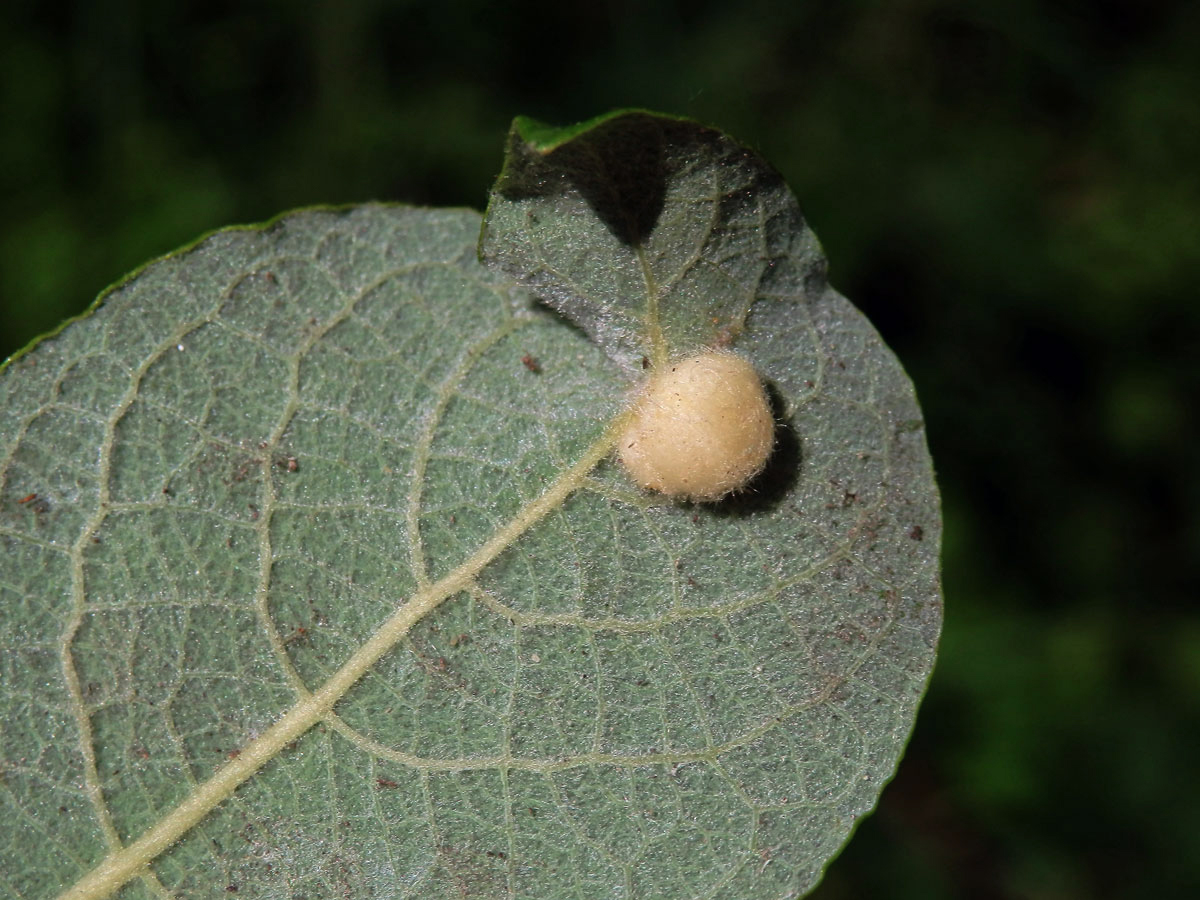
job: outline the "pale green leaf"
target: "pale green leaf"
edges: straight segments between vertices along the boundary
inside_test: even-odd
[[[815,237],[805,225],[794,197],[779,175],[757,155],[717,131],[675,117],[634,111],[611,113],[580,125],[557,130],[525,118],[516,119],[509,137],[508,155],[488,208],[481,246],[483,260],[527,283],[538,295],[577,323],[618,361],[633,370],[643,359],[658,363],[703,346],[736,342],[756,303],[818,293],[824,288],[825,261]]]
[[[768,377],[785,428],[767,480],[734,503],[682,507],[637,492],[609,459],[609,422],[622,407],[631,377],[595,343],[476,260],[477,213],[371,206],[294,214],[262,229],[226,231],[149,266],[106,295],[94,311],[8,365],[0,376],[0,897],[51,898],[83,878],[94,896],[264,897],[785,898],[807,891],[896,767],[931,667],[939,625],[937,502],[919,414],[907,379],[865,319],[812,277],[749,298],[737,344]],[[812,272],[810,237],[780,250],[785,271]],[[621,264],[595,245],[597,265]]]

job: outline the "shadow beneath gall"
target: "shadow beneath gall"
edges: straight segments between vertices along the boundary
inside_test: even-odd
[[[699,504],[718,516],[737,517],[771,510],[784,501],[799,481],[802,458],[801,442],[792,424],[781,419],[785,403],[773,385],[767,385],[767,393],[776,423],[774,448],[763,471],[741,490],[713,503]]]

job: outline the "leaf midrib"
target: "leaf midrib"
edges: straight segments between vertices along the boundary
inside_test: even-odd
[[[617,415],[597,440],[537,498],[522,509],[456,569],[416,593],[402,604],[319,689],[299,699],[284,715],[206,781],[196,786],[179,804],[133,842],[105,857],[99,864],[59,896],[59,900],[96,900],[110,895],[146,869],[147,865],[196,825],[262,767],[325,716],[362,676],[403,638],[413,626],[450,597],[468,588],[481,571],[536,523],[563,504],[574,491],[585,484],[590,471],[609,455],[624,424],[625,414]]]

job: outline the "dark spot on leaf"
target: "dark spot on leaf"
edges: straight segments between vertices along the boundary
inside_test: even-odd
[[[541,374],[542,369],[538,361],[530,354],[526,353],[521,358],[521,362],[527,370],[534,374]]]
[[[913,540],[919,541],[923,539],[923,528],[919,525],[914,525],[910,530],[908,536]]]
[[[259,458],[248,457],[243,459],[233,468],[229,483],[241,483],[251,476],[256,468],[262,462]]]

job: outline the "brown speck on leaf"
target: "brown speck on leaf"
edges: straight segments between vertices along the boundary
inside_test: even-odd
[[[238,886],[235,884],[229,884],[225,886],[224,891],[228,893],[238,893]]]
[[[16,502],[22,505],[27,504],[37,499],[38,496],[37,493],[30,493]]]
[[[252,458],[243,461],[234,469],[229,483],[237,484],[246,480],[253,473],[253,468],[262,462],[258,459]]]
[[[453,648],[470,643],[471,639],[469,635],[464,633],[452,637],[449,643],[450,647]]]
[[[259,519],[260,513],[257,507],[253,504],[247,504],[247,507],[250,511],[250,515],[251,521],[256,521]]]
[[[651,366],[650,359],[646,356],[642,356],[641,361],[641,366],[643,370],[648,370]]]
[[[919,541],[923,539],[923,528],[919,525],[914,525],[909,532],[909,537],[913,540]]]
[[[865,635],[845,623],[841,623],[833,633],[843,644],[849,644],[855,641],[861,643],[865,643],[867,639]]]
[[[397,789],[401,786],[399,783],[393,780],[384,778],[376,778],[377,785],[381,788],[392,789]]]
[[[538,361],[531,354],[527,353],[521,357],[521,361],[527,370],[534,374],[540,374],[542,370]]]
[[[283,469],[290,473],[298,472],[299,466],[297,459],[291,455],[284,457],[279,457],[275,459],[275,465],[279,468]]]
[[[718,329],[713,342],[713,346],[719,349],[731,347],[735,342],[740,329],[732,324],[725,324]]]

